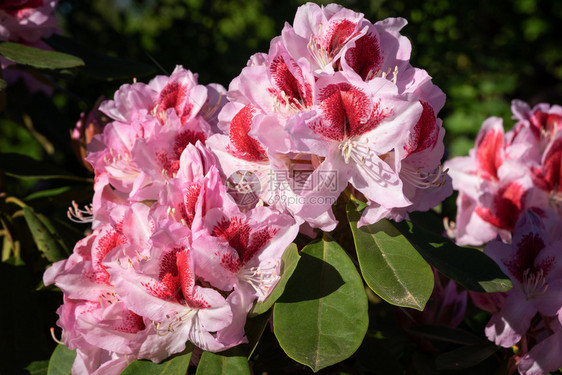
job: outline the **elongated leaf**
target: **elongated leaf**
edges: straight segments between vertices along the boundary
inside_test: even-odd
[[[65,258],[70,254],[66,246],[48,219],[43,215],[36,213],[28,206],[23,208],[24,216],[32,234],[34,240],[38,248],[51,263]]]
[[[461,247],[456,245],[448,239],[434,233],[424,226],[424,214],[411,214],[412,222],[403,222],[396,224],[397,229],[407,237],[424,258],[446,276],[454,280],[469,290],[480,292],[503,292],[512,288],[511,282],[500,269],[494,261],[478,249]]]
[[[47,375],[70,375],[71,371],[72,365],[76,356],[76,351],[71,351],[65,346],[59,344],[55,349],[49,361]]]
[[[226,352],[220,353],[203,352],[197,368],[196,375],[214,375],[218,374],[247,375],[251,373],[247,359],[242,350],[238,350],[238,348],[234,348]]]
[[[48,374],[48,370],[49,360],[45,360],[41,361],[36,361],[31,363],[25,368],[29,373],[31,375],[46,375]]]
[[[314,371],[316,371],[346,359],[354,353],[360,345],[366,333],[368,322],[367,300],[362,280],[348,256],[338,244],[332,241],[320,240],[306,246],[301,252],[301,258],[281,297],[274,306],[274,331],[280,345],[289,357],[308,366]]]
[[[432,292],[434,284],[434,277],[431,268],[414,247],[394,226],[389,220],[384,219],[374,224],[357,228],[357,223],[361,215],[355,203],[350,201],[347,208],[348,217],[355,243],[358,258],[362,274],[368,286],[384,300],[395,305],[423,310],[424,307]]]
[[[488,358],[500,348],[492,343],[486,342],[481,344],[475,345],[465,346],[442,354],[436,358],[436,365],[439,370],[458,370],[468,368],[476,365]]]
[[[190,361],[192,352],[191,351],[186,354],[175,356],[158,364],[148,360],[136,360],[130,363],[121,373],[121,375],[185,375]]]
[[[251,311],[249,315],[259,315],[269,310],[274,303],[283,293],[285,286],[295,269],[300,258],[296,244],[292,243],[285,251],[282,257],[282,271],[281,278],[269,296],[262,302],[257,302]]]
[[[81,181],[89,181],[89,179],[76,176],[55,165],[33,159],[25,155],[13,153],[0,154],[0,170],[10,175],[25,179],[39,178],[40,179],[52,179],[54,178]]]
[[[88,45],[81,44],[76,41],[60,35],[54,35],[45,41],[58,51],[62,51],[80,57],[87,64],[79,70],[92,77],[99,79],[122,79],[152,75],[156,73],[156,69],[151,65],[144,63],[120,58],[103,54],[94,50]]]
[[[0,91],[4,90],[7,86],[7,84],[5,80],[1,79],[0,80]]]
[[[55,69],[71,68],[84,65],[84,61],[77,57],[64,53],[46,50],[17,43],[8,42],[0,43],[0,55],[16,63],[26,65],[32,66],[36,68]]]

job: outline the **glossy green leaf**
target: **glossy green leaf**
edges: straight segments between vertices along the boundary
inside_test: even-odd
[[[293,273],[297,265],[300,258],[296,244],[292,243],[285,251],[282,257],[282,263],[281,278],[269,296],[262,302],[257,302],[250,312],[250,315],[256,315],[261,314],[269,310],[274,303],[282,294],[285,288],[287,282]]]
[[[43,215],[35,212],[29,206],[25,206],[23,210],[26,221],[32,234],[34,240],[38,248],[50,262],[55,262],[64,259],[70,254],[66,246],[48,219]]]
[[[410,215],[413,222],[406,221],[395,224],[402,234],[407,237],[423,257],[427,261],[439,270],[443,275],[454,280],[467,289],[478,292],[503,292],[512,288],[511,282],[494,261],[478,249],[458,246],[448,239],[430,230],[427,226],[424,213],[415,213]]]
[[[436,359],[436,365],[438,370],[456,370],[465,369],[477,365],[495,353],[500,348],[496,345],[490,342],[486,342],[481,344],[466,346],[441,354]]]
[[[192,352],[190,350],[188,353],[175,356],[164,361],[158,364],[148,360],[136,360],[130,363],[121,373],[121,375],[185,375],[190,361]]]
[[[358,228],[356,227],[361,215],[355,203],[350,201],[347,208],[348,217],[355,243],[358,259],[363,277],[370,288],[385,301],[395,305],[423,310],[424,307],[432,292],[434,284],[434,277],[431,268],[414,247],[395,227],[389,220],[383,219],[376,223]]]
[[[17,43],[8,42],[0,43],[0,54],[9,60],[19,64],[32,66],[36,68],[55,69],[71,68],[84,65],[84,61],[78,57],[64,53],[54,51],[46,50]]]
[[[244,354],[244,351],[237,347],[221,353],[203,352],[197,368],[196,375],[214,375],[218,374],[239,375],[247,375],[251,374],[248,360]]]
[[[72,365],[76,356],[76,351],[70,350],[65,346],[59,344],[55,349],[49,361],[47,375],[70,375],[71,371]]]
[[[153,75],[157,72],[154,66],[141,62],[129,60],[103,54],[94,50],[89,46],[60,35],[53,35],[45,41],[57,50],[72,54],[79,57],[85,62],[85,66],[80,69],[84,73],[96,79],[123,79]]]
[[[4,172],[9,175],[25,179],[37,178],[40,179],[55,179],[53,178],[81,181],[90,181],[90,179],[76,176],[55,165],[40,161],[34,159],[22,154],[10,153],[0,154],[0,171]]]
[[[301,258],[281,297],[274,306],[274,331],[281,347],[289,357],[308,366],[314,371],[316,371],[346,359],[356,351],[365,336],[368,324],[368,305],[363,283],[353,263],[341,247],[333,241],[320,240],[307,245],[301,252]]]

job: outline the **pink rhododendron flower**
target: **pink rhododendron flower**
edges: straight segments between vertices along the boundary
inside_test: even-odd
[[[562,269],[558,250],[562,244],[559,233],[553,239],[549,234],[539,215],[532,210],[528,210],[517,223],[514,232],[512,244],[505,244],[498,240],[490,242],[484,249],[485,253],[494,259],[505,274],[509,276],[515,288],[508,292],[500,312],[495,314],[486,327],[486,334],[490,340],[494,341],[499,345],[506,347],[514,345],[525,335],[531,324],[531,320],[537,312],[544,316],[555,316],[562,306],[562,296],[559,292],[562,281]]]
[[[54,16],[54,10],[58,0],[10,0],[4,1],[0,4],[0,41],[11,41],[31,43],[37,42],[42,38],[52,35],[56,30],[57,26],[57,22]]]

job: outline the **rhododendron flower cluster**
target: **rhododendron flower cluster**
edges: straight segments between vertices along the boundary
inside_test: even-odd
[[[429,210],[452,192],[451,182],[440,163],[444,150],[442,121],[436,117],[446,98],[424,70],[409,65],[410,43],[399,31],[407,22],[396,17],[372,24],[361,15],[334,4],[323,7],[310,3],[299,8],[292,26],[287,23],[280,36],[272,40],[269,52],[253,55],[239,76],[231,82],[228,92],[218,84],[200,85],[193,73],[178,66],[169,77],[159,76],[147,83],[125,84],[99,108],[111,121],[89,142],[87,159],[96,173],[92,207],[70,209],[71,218],[92,223],[93,233],[78,243],[69,259],[56,263],[44,275],[45,284],[56,284],[66,295],[59,312],[63,343],[79,352],[72,371],[79,373],[117,373],[132,360],[145,358],[157,362],[185,349],[187,340],[205,351],[219,352],[246,341],[244,324],[253,304],[267,299],[283,271],[281,256],[300,230],[311,233],[311,227],[331,231],[338,225],[331,207],[346,188],[368,204],[358,225],[371,224],[384,217],[402,220],[413,210]],[[246,192],[257,199],[241,201]]]
[[[72,209],[75,220],[92,221],[93,233],[77,244],[70,258],[57,263],[46,271],[44,278],[46,284],[55,284],[65,293],[65,302],[59,310],[59,324],[63,329],[63,342],[78,353],[73,369],[75,373],[119,373],[132,359],[145,358],[158,362],[185,349],[188,340],[203,350],[220,351],[246,341],[244,330],[246,316],[256,300],[263,301],[278,281],[282,267],[280,258],[299,230],[292,216],[266,207],[255,207],[242,211],[229,194],[216,166],[215,157],[204,144],[216,123],[216,115],[222,104],[221,87],[217,85],[201,86],[192,72],[178,67],[170,77],[157,77],[148,84],[137,83],[120,87],[113,100],[102,103],[101,110],[113,120],[90,142],[88,159],[96,173],[94,202],[87,210]]]
[[[531,209],[522,214],[514,229],[511,245],[504,243],[499,239],[489,242],[484,249],[485,253],[495,260],[502,270],[512,281],[514,288],[507,292],[497,305],[497,309],[486,327],[486,334],[489,339],[499,345],[507,348],[520,344],[520,350],[515,361],[521,374],[546,374],[559,368],[562,364],[559,354],[562,349],[562,286],[562,256],[560,252],[562,245],[562,219],[555,222],[545,222],[536,211]]]
[[[459,190],[457,219],[455,233],[458,244],[485,245],[484,252],[492,258],[513,283],[513,289],[508,292],[489,295],[473,293],[471,297],[477,306],[494,314],[486,328],[486,336],[498,345],[508,348],[514,346],[519,348],[511,364],[522,374],[546,374],[562,366],[559,354],[562,349],[562,315],[562,295],[560,291],[562,280],[560,250],[562,246],[561,176],[562,148],[562,107],[557,105],[539,104],[532,108],[522,101],[512,101],[512,111],[517,124],[505,134],[501,118],[491,118],[485,121],[476,140],[476,144],[467,157],[459,157],[446,162],[453,180],[453,187]]]
[[[411,47],[409,41],[398,32],[407,22],[399,18],[388,19],[373,24],[360,14],[334,4],[322,7],[309,2],[298,9],[293,25],[286,24],[281,35],[272,40],[268,54],[260,53],[251,57],[246,68],[230,84],[228,95],[229,102],[219,116],[219,126],[223,134],[211,135],[208,144],[219,156],[219,163],[226,176],[238,170],[249,170],[258,177],[262,187],[258,194],[261,200],[281,210],[287,210],[300,222],[329,231],[337,225],[331,207],[343,190],[350,185],[355,193],[364,197],[368,204],[359,225],[370,224],[384,217],[402,220],[412,210],[426,210],[436,205],[451,193],[450,182],[441,165],[444,130],[437,115],[446,98],[425,71],[411,66],[409,62]]]
[[[508,241],[518,219],[527,208],[535,207],[541,209],[555,221],[561,212],[561,180],[560,167],[562,151],[562,107],[556,105],[540,104],[531,109],[526,103],[515,99],[512,104],[512,112],[517,122],[509,132],[504,132],[502,119],[495,117],[485,120],[477,137],[475,147],[469,152],[469,156],[451,159],[445,163],[453,180],[454,189],[459,191],[457,202],[458,209],[456,222],[455,237],[458,244],[480,245],[493,239],[498,235]]]

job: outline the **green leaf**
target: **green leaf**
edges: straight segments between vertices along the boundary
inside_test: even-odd
[[[511,282],[494,261],[478,249],[458,246],[448,239],[434,233],[425,226],[425,213],[410,214],[412,222],[402,222],[395,225],[405,237],[406,236],[424,258],[444,275],[470,290],[478,292],[502,292],[510,290],[512,286]]]
[[[203,352],[197,368],[196,375],[214,375],[218,374],[239,375],[247,375],[251,374],[248,361],[242,350],[240,350],[236,347],[225,352],[219,353]]]
[[[193,347],[191,347],[188,353],[172,357],[158,364],[148,360],[136,360],[130,363],[121,373],[121,375],[185,375],[187,371],[192,353]]]
[[[363,283],[352,261],[339,245],[332,241],[320,240],[307,245],[301,252],[301,258],[281,297],[274,306],[274,331],[280,345],[289,357],[308,366],[315,372],[350,357],[360,345],[366,333],[368,322],[368,305]]]
[[[59,344],[55,349],[50,359],[48,367],[47,375],[70,375],[72,366],[76,355],[76,351],[68,349],[66,346]]]
[[[250,358],[258,344],[264,332],[271,317],[272,313],[272,308],[268,312],[252,317],[248,317],[246,321],[245,327],[245,331],[248,341],[247,348],[248,346],[247,355],[248,359]]]
[[[432,292],[434,284],[434,276],[431,268],[414,247],[395,227],[393,223],[385,219],[373,224],[357,228],[357,223],[361,216],[357,206],[354,202],[350,201],[347,208],[348,217],[355,243],[358,259],[363,277],[370,288],[385,301],[395,305],[423,310],[426,303]]]
[[[145,63],[120,58],[103,54],[94,50],[88,45],[81,44],[73,40],[60,35],[55,34],[46,40],[47,43],[57,50],[69,53],[81,57],[86,64],[81,69],[84,73],[96,79],[124,79],[153,75],[157,72],[153,66]]]
[[[32,234],[34,240],[38,248],[50,262],[55,262],[66,258],[70,254],[66,246],[48,219],[42,214],[35,213],[31,207],[25,206],[23,209],[25,218]]]
[[[4,90],[7,86],[7,82],[5,80],[1,79],[0,80],[0,91]]]
[[[33,159],[25,155],[13,153],[4,153],[0,155],[0,171],[4,172],[9,175],[25,179],[55,179],[53,178],[81,181],[90,181],[90,179],[76,176],[55,165]]]
[[[500,348],[492,343],[486,342],[481,344],[466,346],[441,354],[436,359],[436,365],[438,370],[456,370],[465,369],[477,365],[489,357],[497,351]]]
[[[282,265],[281,278],[269,296],[262,302],[257,302],[250,312],[250,315],[258,315],[268,311],[275,302],[282,294],[285,288],[287,282],[293,273],[297,265],[300,258],[298,251],[297,245],[292,243],[285,251],[282,257]]]
[[[29,373],[31,375],[46,375],[48,374],[48,370],[49,360],[45,360],[41,361],[35,361],[31,363],[25,368]]]
[[[19,64],[32,66],[36,68],[57,69],[70,68],[84,65],[84,61],[77,57],[64,53],[46,50],[17,43],[7,42],[2,42],[0,45],[0,55],[14,62]]]

